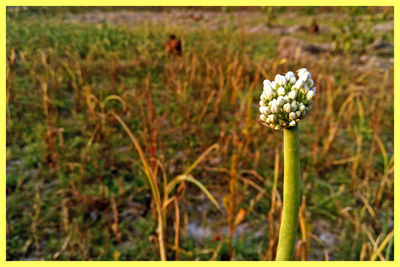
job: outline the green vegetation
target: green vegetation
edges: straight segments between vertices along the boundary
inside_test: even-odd
[[[126,9],[96,8],[98,21],[84,21],[80,15],[92,12],[90,8],[65,8],[61,7],[7,12],[7,260],[160,260],[158,228],[160,224],[158,206],[171,196],[163,214],[165,252],[167,260],[275,260],[282,203],[283,170],[282,133],[263,127],[258,121],[258,105],[263,80],[274,75],[305,66],[309,69],[318,89],[313,109],[300,124],[301,203],[295,260],[344,260],[393,260],[393,145],[394,139],[393,66],[367,65],[358,61],[362,55],[369,55],[368,45],[383,34],[372,30],[361,50],[351,48],[344,53],[333,53],[312,62],[281,60],[277,49],[280,37],[276,32],[261,32],[245,25],[266,25],[266,16],[261,9],[249,9],[255,16],[233,9],[199,9],[209,15],[198,22],[189,18],[162,20],[173,13],[163,9],[156,9],[152,16],[114,23],[100,17],[111,12],[121,12]],[[314,13],[319,24],[333,29],[310,38],[309,33],[293,34],[299,38],[333,44],[332,34],[337,28],[333,16],[356,16],[357,23],[367,23],[365,17],[374,14],[383,24],[393,18],[393,8],[352,10],[343,9],[317,10],[276,9],[272,26],[288,19],[288,25],[309,23]],[[171,33],[182,40],[183,56],[166,56],[163,45]],[[182,173],[199,182],[200,187],[183,179],[170,187],[165,186]],[[137,147],[129,137],[127,128],[138,141]],[[378,59],[388,62],[390,56],[377,54]],[[386,34],[385,40],[393,42],[393,31]],[[197,9],[179,9],[184,15]],[[296,13],[309,19],[296,21]],[[167,198],[157,203],[157,194]],[[212,202],[213,197],[219,203],[221,211]],[[143,158],[138,153],[138,145],[143,149]],[[151,189],[157,183],[159,193]],[[149,8],[137,12],[151,12]]]

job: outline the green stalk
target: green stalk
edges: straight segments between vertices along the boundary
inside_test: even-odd
[[[296,126],[284,130],[284,178],[283,201],[283,209],[276,260],[279,261],[286,261],[293,260],[295,249],[295,245],[297,230],[299,208],[300,196],[300,171],[299,148],[299,132],[297,124]]]

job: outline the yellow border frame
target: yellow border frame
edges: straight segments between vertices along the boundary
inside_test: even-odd
[[[70,264],[77,266],[85,265],[96,266],[108,266],[112,265],[127,266],[137,265],[156,266],[186,266],[189,262],[159,262],[154,261],[144,262],[140,261],[130,262],[95,261],[87,262],[73,262],[59,261],[55,263],[54,261],[38,262],[6,261],[6,174],[6,88],[5,90],[6,79],[6,6],[106,6],[112,4],[112,6],[265,6],[278,4],[276,1],[244,0],[202,0],[197,2],[193,1],[177,0],[173,1],[161,0],[148,0],[144,2],[136,0],[115,0],[111,1],[97,0],[66,0],[62,1],[50,0],[6,0],[0,2],[1,16],[0,14],[1,40],[1,62],[0,66],[2,94],[0,98],[0,123],[3,129],[0,133],[0,171],[1,175],[0,190],[1,203],[0,208],[0,264],[7,266],[36,266],[40,265],[51,266],[56,263],[59,266],[66,266]],[[400,95],[399,82],[400,72],[399,68],[400,64],[399,50],[400,38],[399,32],[400,28],[400,1],[390,0],[382,0],[378,1],[366,0],[347,0],[325,1],[307,0],[309,1],[289,0],[280,0],[278,5],[286,6],[394,6],[395,42],[394,99],[394,110],[395,114],[394,131],[395,136],[394,140],[400,140],[400,126],[399,122],[400,114]],[[348,263],[354,266],[394,266],[395,262],[400,263],[400,254],[399,250],[400,246],[400,227],[395,227],[395,240],[394,244],[395,252],[395,257],[393,262],[361,262],[357,261],[345,262],[340,261],[324,262],[274,262],[254,261],[250,263],[254,266],[274,265],[284,266],[288,265],[293,266],[308,265],[319,266],[324,265],[337,266]],[[190,262],[192,266],[206,265],[209,266],[240,266],[247,262]],[[395,181],[394,186],[395,194],[400,196],[399,171],[395,167]],[[395,226],[400,216],[396,214],[396,210],[399,215],[400,202],[399,197],[395,197],[394,205],[395,215]],[[397,156],[400,152],[400,147],[395,145],[394,152]],[[400,164],[400,158],[395,156],[395,166]]]

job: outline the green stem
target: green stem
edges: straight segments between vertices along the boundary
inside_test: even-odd
[[[297,230],[299,208],[300,196],[300,190],[299,186],[300,182],[300,171],[299,148],[299,136],[298,125],[284,130],[284,178],[283,201],[283,210],[281,222],[278,246],[276,258],[277,261],[286,261],[293,260],[295,249],[295,245]]]

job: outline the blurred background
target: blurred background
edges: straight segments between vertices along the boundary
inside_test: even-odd
[[[300,124],[302,194],[295,260],[393,260],[393,143],[394,139],[393,38],[393,7],[14,7],[7,7],[7,179],[7,260],[159,260],[163,245],[167,260],[274,260],[282,206],[283,146],[282,133],[262,126],[259,121],[258,103],[264,79],[273,79],[276,74],[305,67],[312,73],[317,89],[313,109]],[[163,238],[157,228],[161,219]]]

